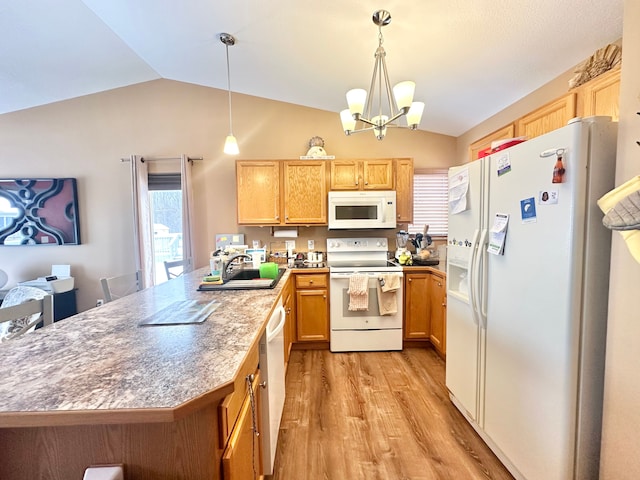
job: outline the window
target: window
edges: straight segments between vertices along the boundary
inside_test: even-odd
[[[149,197],[153,231],[153,253],[155,269],[155,283],[158,284],[168,280],[164,266],[164,261],[181,260],[183,256],[182,241],[182,203],[181,180],[180,174],[159,174],[149,173],[148,178]]]
[[[433,170],[429,171],[417,171],[414,175],[414,223],[407,226],[410,234],[422,233],[425,225],[429,225],[428,234],[433,237],[437,236],[446,237],[448,233],[448,175],[446,170]]]

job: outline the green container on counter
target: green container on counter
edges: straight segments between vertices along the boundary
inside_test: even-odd
[[[261,264],[259,268],[260,276],[262,278],[268,278],[275,279],[278,275],[279,271],[278,270],[278,264],[271,262],[267,262]]]

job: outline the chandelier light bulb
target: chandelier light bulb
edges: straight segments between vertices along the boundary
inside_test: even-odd
[[[358,117],[363,114],[366,100],[367,96],[367,91],[363,89],[358,88],[349,90],[346,95],[348,106],[352,116],[357,120]]]
[[[375,125],[373,130],[375,135],[378,140],[382,140],[386,134],[386,126],[388,122],[388,116],[384,115],[376,116],[371,119],[371,120]]]
[[[410,128],[416,130],[421,120],[425,106],[424,102],[413,102],[406,115],[407,123]]]
[[[411,81],[404,81],[397,84],[393,87],[393,93],[399,110],[407,111],[413,102],[413,98],[415,89],[415,82]]]
[[[342,123],[343,129],[348,136],[355,129],[356,121],[353,117],[349,109],[345,109],[340,112],[341,121]]]

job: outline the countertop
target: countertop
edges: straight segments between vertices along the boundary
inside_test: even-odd
[[[201,279],[209,271],[206,267],[191,273],[76,315],[6,343],[0,344],[0,362],[4,366],[0,386],[0,427],[62,425],[67,424],[126,423],[130,414],[143,421],[171,421],[178,410],[217,392],[225,395],[233,391],[232,383],[240,365],[251,347],[257,342],[275,302],[290,275],[289,269],[274,289],[202,292],[196,290]],[[138,326],[139,322],[177,301],[204,299],[218,300],[222,303],[204,323],[170,326]]]
[[[408,272],[422,270],[432,271],[436,271],[441,273],[446,274],[446,266],[445,262],[440,261],[440,263],[436,265],[428,265],[430,266],[422,265],[416,265],[416,264],[409,266],[403,266],[403,270]]]

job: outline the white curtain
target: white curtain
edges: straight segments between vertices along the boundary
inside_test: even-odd
[[[181,172],[182,210],[183,255],[183,258],[191,260],[190,264],[185,266],[185,272],[193,270],[194,261],[193,256],[194,249],[193,242],[193,233],[192,229],[193,223],[193,193],[191,170],[194,164],[184,153],[181,157]]]
[[[133,216],[134,226],[135,270],[141,272],[141,277],[142,289],[153,285],[155,276],[154,271],[152,235],[148,191],[148,167],[141,156],[131,155],[130,158]]]

